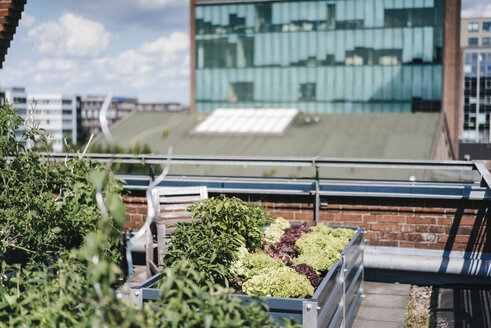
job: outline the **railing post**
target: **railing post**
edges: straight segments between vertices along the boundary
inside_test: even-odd
[[[319,215],[320,209],[320,185],[319,168],[316,162],[316,158],[315,160],[314,158],[313,163],[316,172],[315,183],[315,192],[314,213],[314,219],[316,223],[318,223],[320,219],[320,213]]]
[[[152,182],[155,180],[155,172],[153,164],[149,164],[149,175]]]

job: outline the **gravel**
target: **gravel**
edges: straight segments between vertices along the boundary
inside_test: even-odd
[[[408,306],[407,304],[404,328],[421,328],[425,327],[432,328],[438,327],[439,328],[448,328],[448,325],[445,321],[436,319],[436,314],[434,310],[437,302],[437,291],[435,287],[431,286],[422,286],[412,285],[410,290]]]

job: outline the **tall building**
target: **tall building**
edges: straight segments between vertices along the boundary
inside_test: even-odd
[[[99,119],[99,114],[105,99],[105,96],[97,95],[84,95],[80,97],[80,102],[79,129],[86,129],[90,133],[96,134],[100,132],[101,129]],[[107,113],[107,117],[110,125],[111,125],[125,118],[137,109],[138,99],[134,98],[120,97],[113,97],[112,101]]]
[[[462,19],[461,24],[461,47],[472,47],[487,46],[491,46],[491,17],[484,17],[482,18],[470,18]]]
[[[491,47],[486,48],[478,47],[473,49],[469,48],[464,48],[464,75],[463,118],[463,128],[462,139],[464,142],[491,143],[491,127],[490,123],[491,107]]]
[[[191,110],[210,111],[219,108],[296,108],[305,113],[435,112],[445,110],[454,146],[456,142],[460,126],[458,119],[459,98],[456,92],[460,85],[460,52],[459,48],[460,0],[360,0],[342,1],[338,0],[282,1],[191,0]]]
[[[6,87],[0,89],[4,96],[4,101],[5,101],[12,105],[16,108],[18,113],[24,120],[27,116],[27,95],[24,87]],[[22,141],[22,138],[25,132],[26,126],[22,125],[14,132],[17,140]],[[25,142],[21,142],[24,144],[25,146]]]
[[[40,128],[45,130],[47,135],[49,144],[51,145],[54,152],[61,152],[65,150],[65,137],[68,144],[73,143],[77,140],[77,126],[76,122],[77,106],[76,97],[59,94],[28,94],[28,105],[30,112],[30,122]]]
[[[463,19],[461,26],[461,44],[463,48],[463,85],[462,92],[462,134],[459,149],[460,158],[469,157],[473,159],[491,159],[491,17],[486,18],[477,18]]]

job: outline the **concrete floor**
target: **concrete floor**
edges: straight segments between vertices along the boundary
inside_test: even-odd
[[[404,321],[410,288],[409,284],[386,283],[370,282],[365,282],[364,286],[365,298],[363,299],[351,325],[352,328],[399,328],[404,327]]]

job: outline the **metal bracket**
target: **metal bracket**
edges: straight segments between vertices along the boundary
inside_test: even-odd
[[[131,304],[137,306],[135,307],[142,308],[143,306],[143,290],[140,288],[130,289],[130,302]]]
[[[302,315],[303,327],[308,328],[312,328],[317,327],[318,305],[319,304],[315,301],[309,301],[307,300],[302,302]]]

